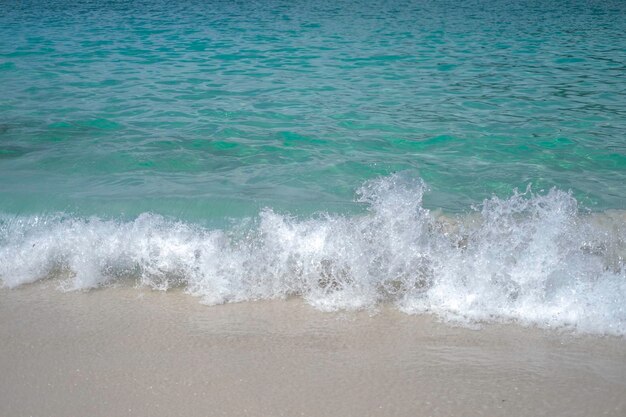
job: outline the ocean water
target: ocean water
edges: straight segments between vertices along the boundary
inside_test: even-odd
[[[0,281],[8,287],[49,279],[67,291],[109,285],[140,285],[162,290],[179,286],[208,304],[298,296],[322,310],[372,308],[387,302],[408,313],[431,314],[457,322],[506,321],[592,333],[626,335],[626,28],[626,3],[619,1],[277,1],[0,1]]]

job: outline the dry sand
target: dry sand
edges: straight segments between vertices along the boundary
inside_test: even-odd
[[[199,304],[197,299],[178,292],[159,293],[130,288],[110,288],[86,292],[60,293],[50,284],[37,284],[13,290],[0,289],[0,416],[361,416],[626,416],[626,341],[620,338],[577,336],[510,325],[488,325],[477,331],[443,324],[430,317],[408,316],[396,311],[320,313],[300,300],[246,303],[209,307]]]

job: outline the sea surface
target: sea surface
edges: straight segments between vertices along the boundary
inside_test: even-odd
[[[622,1],[214,1],[24,1],[0,0],[0,281],[6,288],[48,279],[66,291],[109,285],[137,285],[162,290],[178,286],[208,304],[298,296],[321,310],[376,308],[389,303],[410,314],[434,314],[443,319],[470,325],[490,320],[600,334],[626,336],[626,3]]]

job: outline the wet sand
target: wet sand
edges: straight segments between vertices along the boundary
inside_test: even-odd
[[[612,337],[579,336],[512,325],[485,325],[479,331],[444,324],[431,317],[409,316],[391,309],[368,312],[321,313],[299,300],[254,302],[208,307],[180,292],[161,293],[131,288],[108,288],[86,292],[60,293],[51,283],[31,285],[12,290],[0,289],[0,415],[8,416],[390,416],[626,416],[626,340]]]

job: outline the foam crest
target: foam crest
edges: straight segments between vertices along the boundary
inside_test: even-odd
[[[624,212],[582,213],[572,195],[555,189],[543,194],[515,192],[509,199],[491,198],[468,214],[453,218],[437,215],[421,206],[426,186],[419,178],[398,174],[365,183],[357,192],[357,201],[367,205],[367,213],[357,216],[321,215],[303,220],[267,210],[226,230],[213,230],[147,213],[128,223],[95,218],[81,219],[65,215],[0,217],[0,279],[8,288],[45,279],[58,279],[63,290],[87,289],[113,283],[129,283],[161,290],[179,286],[208,304],[300,296],[320,310],[359,309],[390,302],[406,313],[432,313],[455,322],[511,321],[544,327],[565,327],[588,333],[626,334],[626,216]]]

